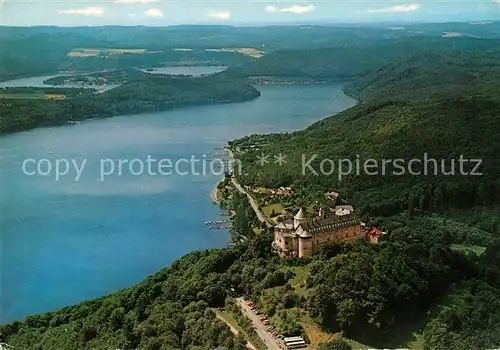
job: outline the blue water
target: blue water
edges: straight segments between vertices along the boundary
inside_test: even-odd
[[[38,129],[0,137],[1,152],[0,165],[2,180],[0,204],[2,255],[1,259],[2,287],[0,323],[23,318],[29,314],[49,311],[86,299],[101,296],[136,283],[181,256],[193,250],[226,246],[230,241],[226,230],[209,230],[202,222],[220,218],[220,209],[210,202],[210,192],[220,176],[216,175],[132,175],[126,166],[122,173],[100,180],[100,160],[139,159],[145,161],[147,157],[175,160],[193,155],[201,159],[205,153],[209,159],[214,151],[232,139],[251,133],[286,131],[302,128],[317,120],[354,105],[355,101],[342,94],[340,85],[258,85],[263,95],[255,100],[242,103],[186,108],[159,113],[117,117],[85,122],[81,124]],[[76,171],[71,171],[57,181],[54,174],[44,176],[23,174],[21,163],[28,158],[38,159],[46,158],[54,165],[55,159],[72,159],[80,163],[87,158],[80,180],[75,182]],[[31,164],[27,170],[31,172],[35,167]]]
[[[149,71],[146,69],[141,69],[141,71],[151,74],[158,74],[179,75],[188,74],[197,77],[207,74],[212,74],[221,72],[227,69],[223,66],[202,66],[184,67],[180,66],[178,67],[163,67],[153,68],[153,71]]]

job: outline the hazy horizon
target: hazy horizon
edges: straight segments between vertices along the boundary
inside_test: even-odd
[[[363,26],[378,26],[389,25],[393,26],[400,25],[408,25],[442,23],[440,24],[451,23],[458,23],[481,24],[475,22],[487,22],[483,24],[500,23],[500,20],[484,19],[480,20],[471,20],[455,21],[451,20],[435,21],[394,21],[372,22],[368,21],[364,22],[358,21],[346,22],[348,21],[340,22],[324,22],[320,21],[312,22],[287,22],[251,23],[225,24],[199,24],[195,23],[173,24],[158,25],[146,24],[111,24],[89,25],[52,25],[48,24],[32,25],[10,25],[0,24],[0,27],[9,27],[28,28],[45,27],[68,28],[79,28],[92,27],[96,28],[101,27],[146,27],[157,28],[180,27],[219,27],[238,28],[253,27],[294,26],[315,26],[319,27],[336,26],[344,26],[348,27]]]
[[[500,20],[500,0],[487,0],[470,2],[430,1],[411,1],[407,2],[370,0],[349,2],[345,1],[331,1],[311,0],[302,2],[292,1],[279,2],[273,1],[238,1],[234,0],[212,1],[172,1],[150,0],[77,0],[59,1],[55,0],[39,1],[0,0],[1,22],[3,26],[56,26],[67,27],[90,26],[147,26],[164,27],[180,25],[221,25],[244,26],[295,25],[375,24],[393,24],[455,22],[496,21]]]

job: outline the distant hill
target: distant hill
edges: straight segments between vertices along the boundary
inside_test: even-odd
[[[499,39],[500,35],[493,35],[499,24],[495,23],[473,25],[465,23],[451,24],[406,25],[397,30],[388,25],[368,26],[325,26],[311,25],[252,27],[236,27],[215,25],[207,26],[182,26],[158,27],[136,26],[132,27],[116,26],[63,28],[51,26],[33,27],[1,27],[2,33],[0,40],[2,51],[0,59],[0,80],[53,73],[59,70],[70,70],[89,71],[100,69],[140,67],[144,68],[176,62],[201,62],[205,61],[236,67],[250,63],[241,74],[246,75],[264,74],[269,75],[298,73],[315,77],[319,75],[338,78],[351,77],[379,67],[380,60],[385,64],[396,57],[400,58],[402,53],[414,53],[424,47],[436,49],[440,47],[468,50],[474,47],[499,46],[499,42],[494,43],[493,39]],[[68,51],[76,48],[100,48],[143,49],[163,52],[155,55],[120,55],[111,60],[105,58],[85,57],[72,58],[67,56]],[[277,53],[255,63],[250,56],[228,52],[205,52],[206,48],[252,48],[265,51],[269,54],[279,51],[293,50],[287,53]],[[193,51],[172,51],[177,48],[188,48]],[[310,60],[311,66],[303,65],[304,59]],[[443,33],[449,33],[450,38],[442,38]],[[469,34],[457,37],[462,31]],[[347,52],[336,53],[343,50]]]
[[[393,38],[389,40],[355,40],[351,43],[338,46],[315,49],[294,49],[271,52],[260,59],[252,61],[240,67],[230,69],[225,73],[237,76],[263,76],[311,78],[318,80],[348,80],[366,75],[373,72],[395,60],[408,58],[419,53],[433,53],[438,54],[455,51],[470,52],[494,50],[500,46],[500,40],[494,39],[450,38],[417,36],[404,38]]]
[[[500,58],[500,50],[493,50],[487,54],[480,53],[474,54],[468,54],[463,51],[459,52],[452,52],[448,55],[428,51],[417,54],[407,59],[396,61],[358,79],[346,88],[347,92],[356,96],[363,102],[378,101],[389,98],[405,101],[411,100],[425,102],[446,98],[469,97],[480,97],[484,95],[493,98],[498,96],[489,89],[498,85],[498,77],[500,73],[498,62]]]

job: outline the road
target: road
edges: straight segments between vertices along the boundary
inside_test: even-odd
[[[263,325],[258,316],[246,305],[245,301],[241,298],[237,298],[236,300],[241,309],[245,316],[246,316],[251,320],[256,331],[258,335],[262,340],[269,350],[281,350],[283,349],[280,345],[279,341],[275,338],[266,330],[267,326]]]
[[[239,184],[233,174],[231,178],[232,183],[239,192],[246,195],[259,221],[262,222],[266,223],[267,227],[272,227],[272,225],[268,222],[266,218],[260,210],[258,205],[256,201],[254,199],[248,192],[248,191]],[[230,160],[230,161],[234,161],[234,155],[231,150],[227,149]]]
[[[257,203],[256,203],[254,199],[237,181],[234,177],[231,177],[231,181],[238,191],[246,195],[249,200],[250,204],[255,212],[257,217],[258,218],[260,222],[265,222],[267,226],[271,226],[263,214],[260,210]]]
[[[230,327],[232,333],[236,336],[238,336],[239,332],[236,328],[235,328],[228,322],[218,313],[216,311],[216,317],[225,323]],[[248,340],[246,345],[247,349],[256,350],[256,346],[255,348]]]

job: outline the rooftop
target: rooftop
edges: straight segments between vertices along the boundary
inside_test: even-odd
[[[281,229],[289,230],[293,230],[294,228],[294,223],[292,219],[288,219],[276,225],[275,227]]]
[[[294,218],[299,220],[304,219],[306,219],[304,212],[302,208],[301,207],[297,213]]]
[[[322,233],[322,232],[338,230],[346,227],[355,226],[360,224],[360,221],[355,214],[350,214],[342,216],[333,216],[322,219],[318,219],[311,221],[302,224],[302,228],[312,234]]]

